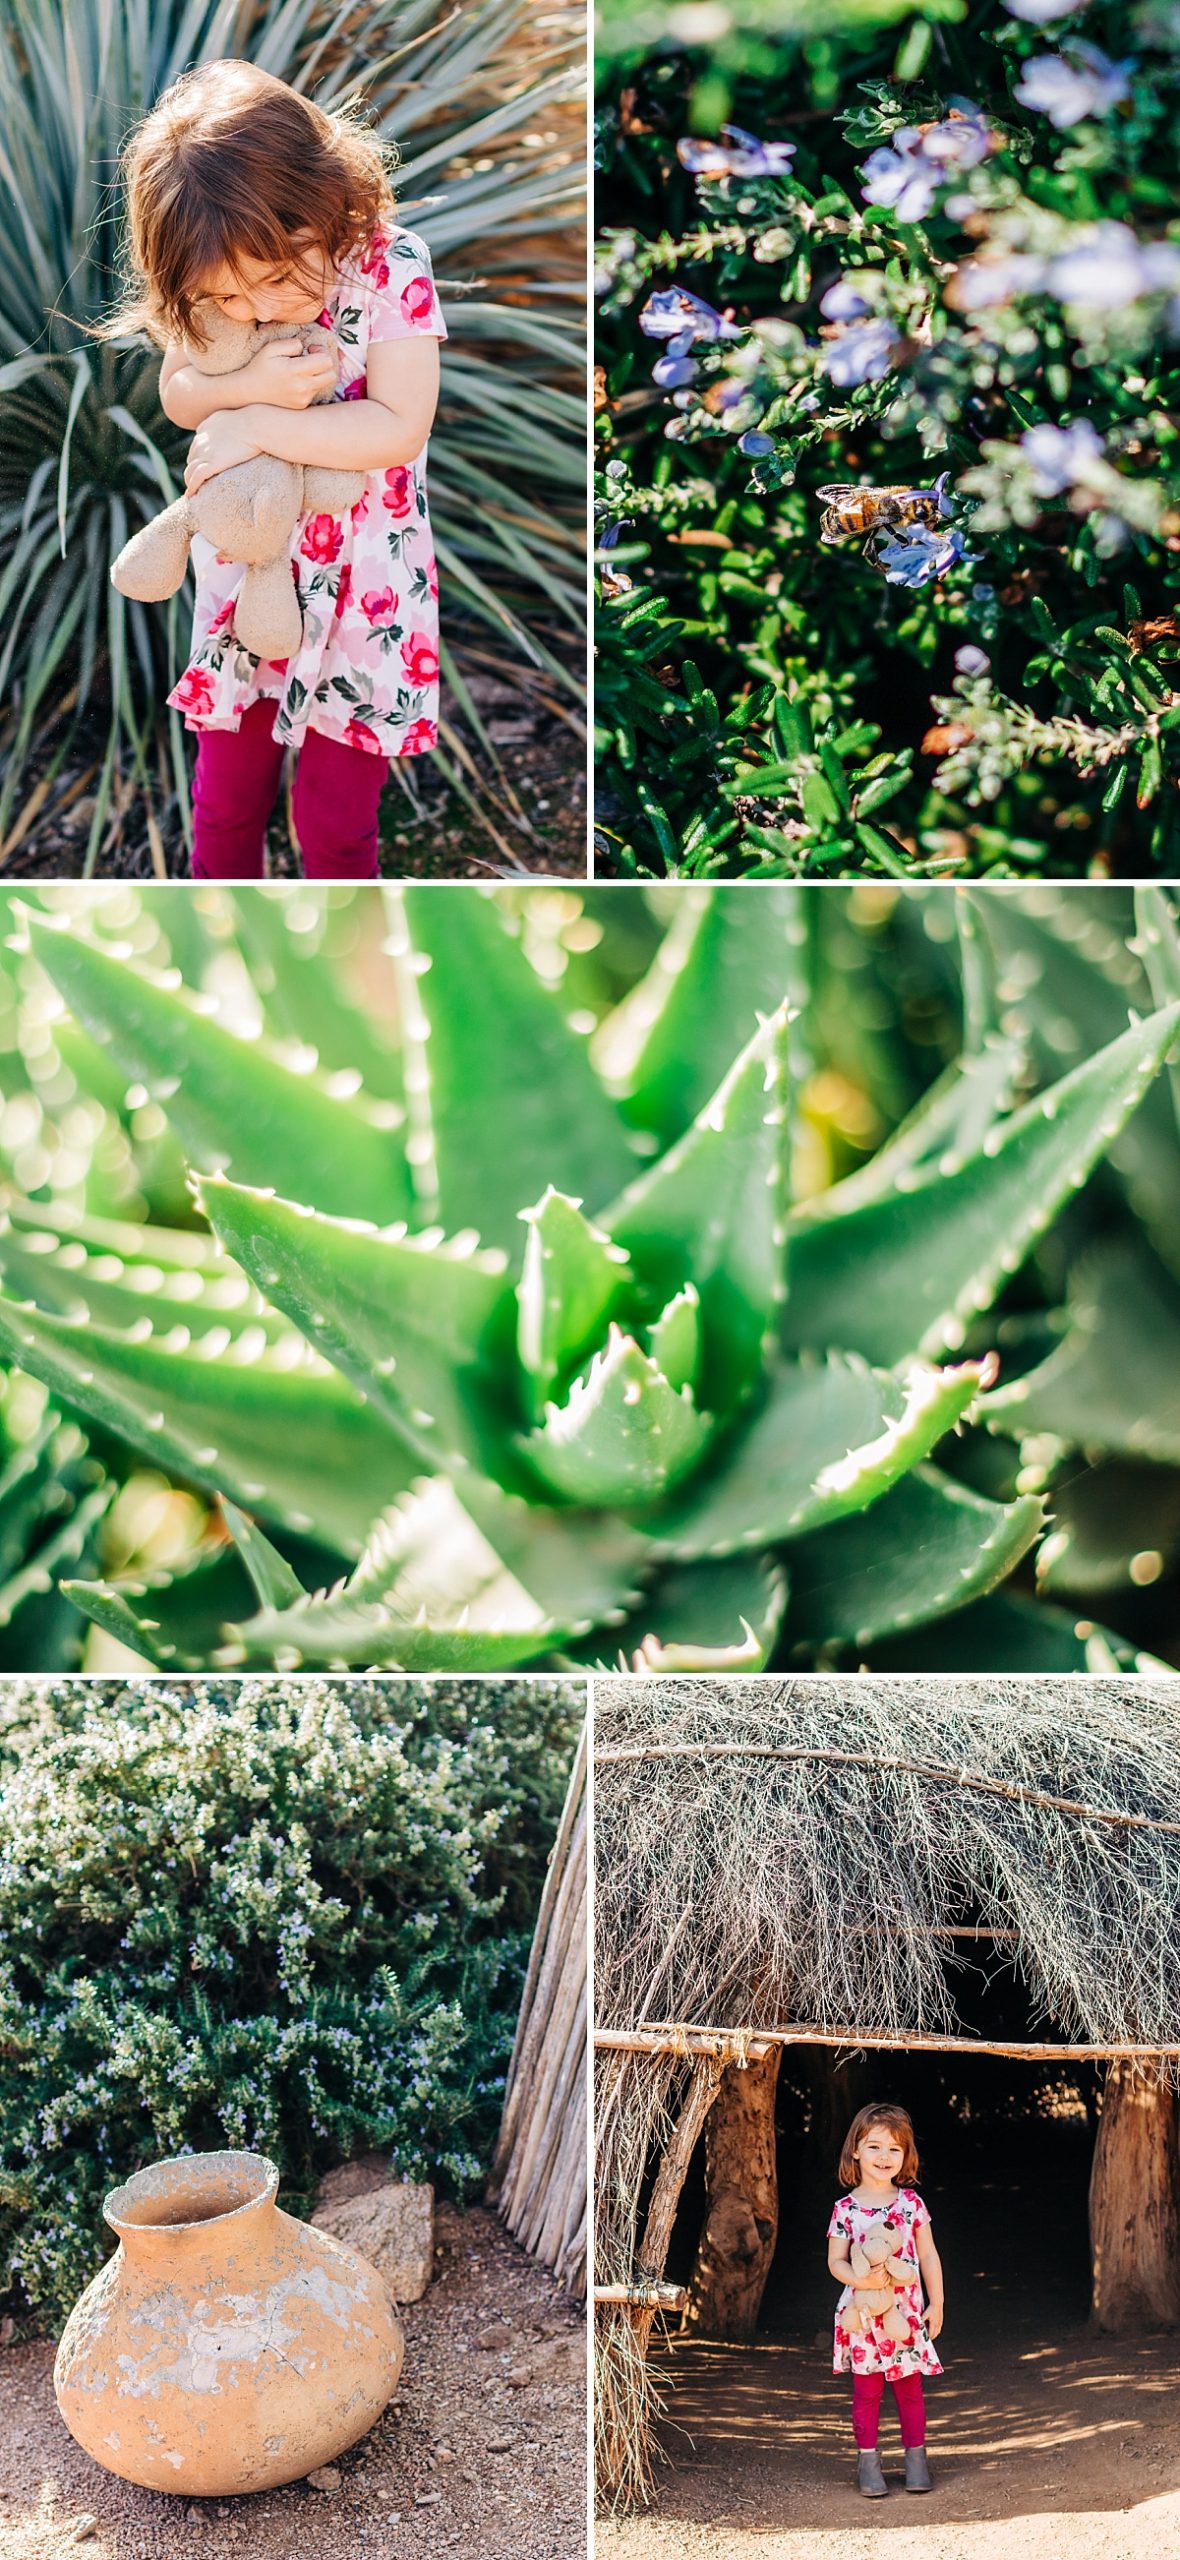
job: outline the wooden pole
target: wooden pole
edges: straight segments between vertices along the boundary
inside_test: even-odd
[[[1180,2326],[1180,2102],[1174,2089],[1144,2076],[1135,2063],[1115,2059],[1108,2070],[1090,2181],[1090,2224],[1092,2263],[1092,2316],[1098,2329],[1118,2335]]]
[[[1079,2061],[1133,2060],[1145,2063],[1180,2058],[1180,2043],[1157,2044],[1066,2043],[1010,2041],[906,2031],[829,2030],[797,2025],[753,2028],[712,2028],[695,2025],[671,2025],[628,2030],[596,2029],[593,2043],[601,2051],[713,2056],[725,2064],[748,2065],[763,2060],[774,2048],[801,2045],[828,2047],[844,2051],[916,2051],[995,2055],[1022,2060]]]
[[[777,2240],[779,2216],[775,2116],[776,2093],[782,2049],[776,2046],[762,2059],[744,2069],[725,2070],[705,2127],[707,2207],[682,2326],[700,2335],[732,2341],[752,2340]]]
[[[576,2295],[584,2295],[586,2279],[587,2187],[586,1993],[587,1989],[587,1749],[583,1734],[547,1876],[522,2001],[489,2191],[510,2231]]]

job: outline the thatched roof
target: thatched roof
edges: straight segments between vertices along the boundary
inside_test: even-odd
[[[1028,1987],[1032,2016],[1062,2040],[1163,2046],[1180,2038],[1180,1683],[1111,1678],[943,1679],[860,1677],[846,1684],[819,1677],[596,1682],[596,2024],[607,2027],[670,2020],[739,2028],[799,2021],[836,2030],[956,2030],[954,1980],[963,1945],[945,1932],[965,1923],[1003,1932],[999,1944]]]

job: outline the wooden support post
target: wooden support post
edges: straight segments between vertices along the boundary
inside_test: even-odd
[[[1145,2329],[1172,2329],[1180,2325],[1180,2105],[1175,2090],[1130,2062],[1116,2059],[1109,2064],[1090,2182],[1090,2222],[1092,2265],[1092,2316],[1098,2329],[1121,2336]]]
[[[731,2341],[753,2338],[778,2235],[778,2190],[775,2127],[775,2103],[782,2049],[776,2047],[759,2062],[726,2070],[706,2124],[706,2214],[682,2326],[700,2334]]]

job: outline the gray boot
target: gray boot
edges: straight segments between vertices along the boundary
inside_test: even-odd
[[[878,2450],[858,2450],[857,2483],[860,2493],[867,2497],[882,2497],[888,2494],[887,2485]]]
[[[932,2486],[924,2445],[905,2448],[905,2487],[908,2492],[927,2492]]]

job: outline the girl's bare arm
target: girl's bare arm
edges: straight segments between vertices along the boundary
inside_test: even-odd
[[[272,342],[235,373],[218,376],[203,375],[174,341],[165,351],[160,378],[160,399],[166,416],[179,427],[196,431],[212,414],[265,404],[279,408],[301,410],[334,389],[339,373],[339,353],[326,331],[324,347],[306,355],[298,337]]]
[[[414,460],[427,440],[437,405],[440,369],[439,340],[423,335],[373,346],[369,353],[366,370],[366,398],[299,412],[248,407],[240,422],[262,450],[290,462],[369,471],[388,468]]]

